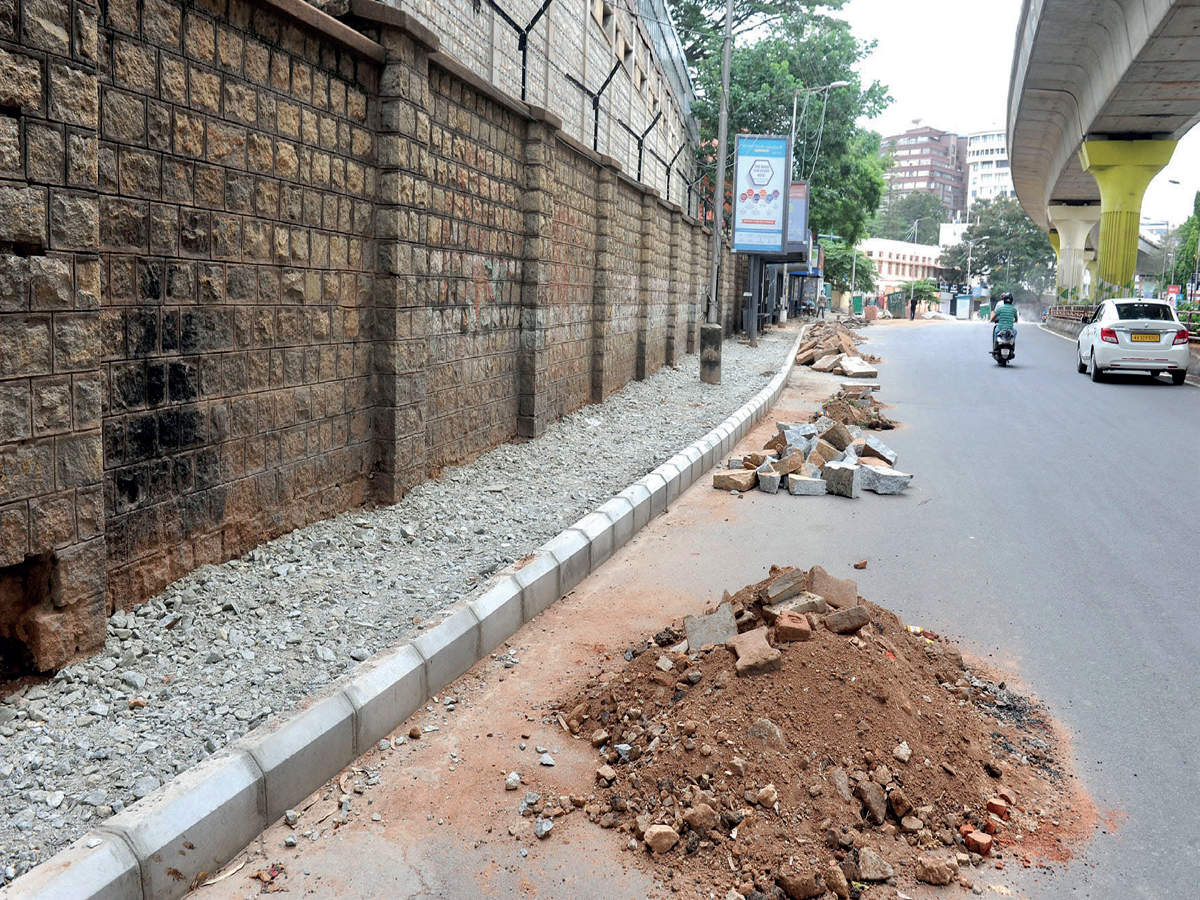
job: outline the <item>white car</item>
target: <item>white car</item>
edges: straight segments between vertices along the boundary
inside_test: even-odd
[[[1173,307],[1165,301],[1130,298],[1104,300],[1090,318],[1085,318],[1078,339],[1078,373],[1090,372],[1093,381],[1101,381],[1107,372],[1134,371],[1148,372],[1152,377],[1169,372],[1174,385],[1184,384],[1189,360],[1189,332],[1179,321]]]

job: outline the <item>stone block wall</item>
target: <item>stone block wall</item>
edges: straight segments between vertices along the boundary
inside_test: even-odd
[[[226,560],[279,533],[366,503],[396,501],[414,485],[511,438],[538,436],[555,420],[694,350],[707,274],[708,234],[680,209],[566,132],[559,117],[508,95],[439,48],[437,36],[389,6],[358,0],[343,23],[291,0],[110,0],[100,7],[76,0],[0,0],[0,654],[36,670],[52,669],[102,644],[106,614],[147,598],[198,565]]]

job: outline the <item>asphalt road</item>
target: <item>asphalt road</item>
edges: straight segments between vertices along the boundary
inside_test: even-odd
[[[510,671],[487,659],[450,689],[464,705],[441,729],[381,761],[372,750],[365,762],[380,766],[381,783],[358,802],[383,814],[378,825],[362,816],[329,839],[280,852],[286,828],[278,824],[263,835],[263,853],[287,862],[292,892],[344,897],[635,897],[665,895],[620,853],[621,836],[567,819],[551,841],[515,843],[504,829],[516,818],[512,796],[497,788],[504,773],[530,762],[514,743],[518,731],[553,748],[558,767],[538,773],[544,788],[557,795],[589,781],[594,759],[585,742],[567,741],[538,715],[634,642],[737,587],[764,577],[770,564],[823,565],[833,573],[856,578],[861,595],[897,611],[905,621],[935,628],[1018,675],[1023,687],[1042,698],[1073,738],[1080,776],[1107,823],[1064,870],[1005,871],[1020,896],[1032,898],[1170,898],[1195,896],[1200,877],[1198,831],[1200,720],[1200,621],[1194,612],[1192,511],[1200,508],[1200,481],[1189,474],[1188,453],[1200,443],[1200,392],[1131,376],[1096,386],[1073,370],[1073,343],[1026,325],[1014,366],[1001,370],[988,357],[989,327],[979,323],[872,326],[868,350],[882,355],[882,395],[904,427],[884,435],[915,479],[904,495],[802,498],[753,492],[736,498],[713,490],[704,477],[578,588],[519,632],[510,643],[524,661]],[[777,418],[802,417],[838,380],[803,368],[795,372],[773,415],[744,440],[739,451],[762,445]],[[245,895],[245,873],[199,893],[206,900],[231,900]],[[863,572],[849,567],[864,556],[870,562]],[[433,706],[413,721],[435,720]]]
[[[1028,325],[1021,329],[1015,363],[1002,370],[986,354],[990,334],[986,325],[948,324],[914,328],[872,328],[870,350],[883,355],[882,395],[905,425],[885,438],[900,452],[900,467],[916,474],[913,487],[903,498],[872,498],[848,511],[853,534],[823,528],[811,550],[812,558],[862,555],[873,560],[859,578],[861,593],[900,610],[907,621],[935,623],[985,653],[1015,663],[1026,685],[1047,703],[1074,736],[1079,772],[1102,812],[1114,811],[1115,833],[1101,833],[1079,860],[1050,881],[1041,875],[1035,897],[1193,897],[1200,881],[1200,842],[1195,826],[1200,795],[1200,666],[1200,618],[1196,616],[1199,489],[1191,458],[1200,446],[1200,395],[1195,388],[1129,375],[1098,385],[1074,371],[1074,343]]]

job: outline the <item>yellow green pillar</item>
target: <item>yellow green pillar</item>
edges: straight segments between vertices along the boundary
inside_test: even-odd
[[[1136,269],[1138,240],[1142,202],[1145,191],[1151,181],[1169,162],[1177,143],[1172,140],[1090,140],[1083,143],[1079,155],[1082,168],[1093,176],[1100,190],[1101,198],[1100,231],[1098,253],[1098,276],[1101,296],[1113,296],[1130,289]]]

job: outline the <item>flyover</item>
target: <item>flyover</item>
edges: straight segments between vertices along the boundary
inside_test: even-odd
[[[1142,196],[1151,179],[1168,163],[1176,143],[1200,118],[1200,0],[1024,0],[1018,27],[1010,84],[1007,130],[1013,180],[1019,201],[1035,222],[1052,233],[1059,255],[1059,294],[1069,299],[1079,294],[1085,266],[1094,265],[1092,282],[1111,295],[1131,282],[1136,265]]]

